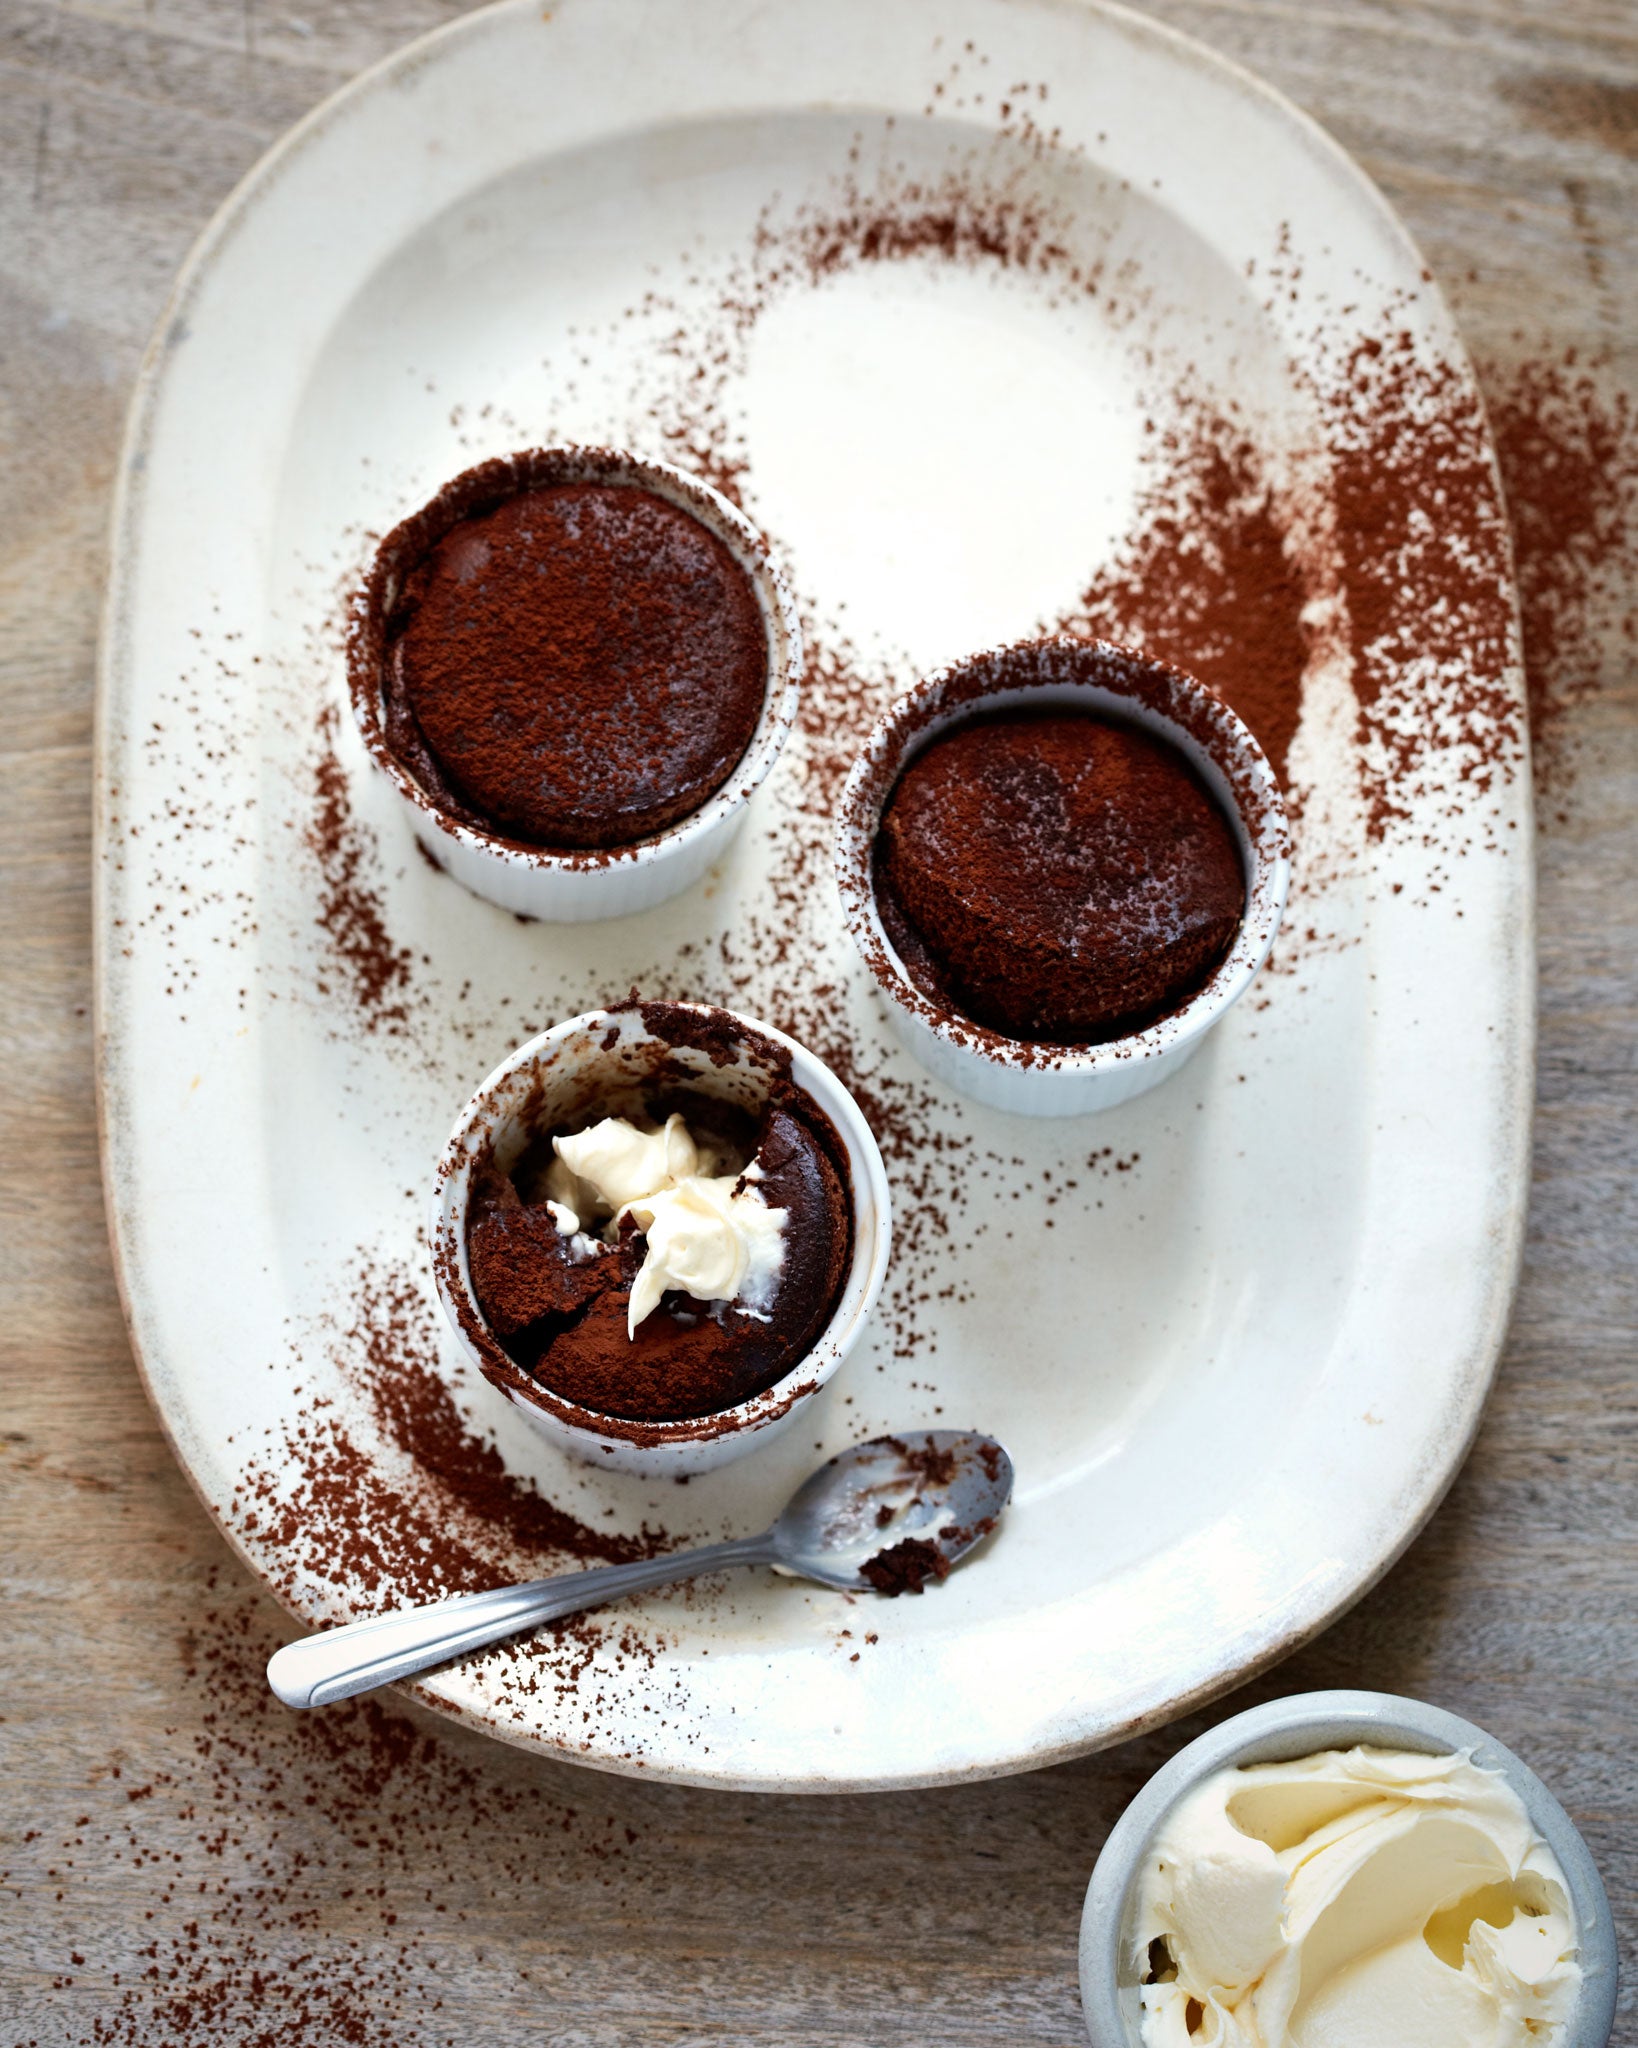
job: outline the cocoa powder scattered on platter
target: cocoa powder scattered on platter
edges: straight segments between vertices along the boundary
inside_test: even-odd
[[[1130,531],[1053,617],[1036,623],[1135,643],[1202,677],[1240,710],[1287,781],[1322,627],[1340,642],[1358,713],[1352,767],[1371,840],[1405,829],[1453,854],[1469,846],[1474,829],[1454,784],[1481,798],[1518,772],[1524,760],[1506,531],[1481,409],[1460,366],[1427,358],[1405,322],[1390,316],[1338,356],[1329,315],[1319,327],[1305,368],[1315,445],[1280,445],[1256,419],[1227,410],[1186,365],[1173,365],[1149,391],[1146,471]],[[929,179],[881,166],[872,184],[851,169],[826,199],[766,208],[749,254],[716,281],[716,308],[691,307],[669,338],[677,380],[652,406],[681,444],[708,445],[735,464],[739,492],[755,506],[754,454],[732,416],[734,386],[759,320],[788,297],[865,266],[937,263],[1023,274],[1049,305],[1098,304],[1117,327],[1141,317],[1147,289],[1126,271],[1110,275],[1062,195],[1033,176],[1054,142],[1025,121],[984,162]],[[915,675],[849,648],[810,592],[809,671],[800,729],[815,742],[804,765],[816,800],[830,797],[871,714]],[[1296,294],[1301,271],[1283,247],[1270,252],[1269,275]]]
[[[408,1023],[407,1001],[414,965],[413,955],[391,937],[377,877],[378,849],[374,833],[355,815],[347,775],[336,748],[339,708],[328,703],[319,712],[312,776],[314,804],[305,839],[319,867],[318,923],[324,933],[327,953],[361,1024],[368,1032],[401,1033]]]
[[[671,1545],[665,1530],[646,1526],[634,1534],[594,1529],[545,1498],[531,1482],[508,1472],[498,1451],[461,1413],[441,1367],[436,1340],[437,1310],[413,1275],[361,1251],[354,1262],[347,1289],[351,1309],[332,1324],[327,1348],[344,1384],[355,1398],[356,1415],[315,1399],[288,1418],[274,1450],[251,1461],[242,1499],[230,1504],[230,1516],[287,1560],[289,1583],[303,1575],[344,1589],[371,1609],[480,1589],[505,1576],[543,1572],[559,1563],[616,1564],[656,1555]],[[395,1454],[389,1462],[364,1438],[366,1430]]]
[[[791,226],[776,231],[765,212],[758,239],[759,252],[767,257],[765,283],[777,286],[795,273],[811,286],[859,265],[929,256],[949,263],[983,264],[1034,272],[1076,292],[1088,288],[1096,273],[1074,259],[1067,244],[1071,221],[1040,194],[1018,189],[983,189],[953,175],[937,181],[905,181],[887,206],[879,195],[856,187],[837,204],[802,209]]]
[[[1261,451],[1243,423],[1174,393],[1175,418],[1157,433],[1161,462],[1143,494],[1133,531],[1059,624],[1132,642],[1198,675],[1244,716],[1289,787],[1317,616],[1329,609],[1343,621],[1358,731],[1354,765],[1371,838],[1381,840],[1454,777],[1480,796],[1523,764],[1523,728],[1513,670],[1507,533],[1476,398],[1452,367],[1425,362],[1408,330],[1359,342],[1336,374],[1323,403],[1328,457],[1289,475],[1278,451]],[[1423,836],[1436,829],[1423,814],[1416,827]]]
[[[1301,712],[1303,681],[1313,636],[1303,617],[1310,593],[1288,539],[1267,460],[1245,427],[1210,410],[1187,409],[1163,426],[1147,422],[1155,466],[1128,535],[1060,622],[1065,629],[1136,646],[1196,676],[1224,698],[1252,729],[1284,783]]]

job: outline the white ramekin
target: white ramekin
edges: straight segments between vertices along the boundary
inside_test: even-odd
[[[1134,1929],[1140,1877],[1156,1832],[1179,1801],[1213,1772],[1232,1766],[1290,1760],[1328,1749],[1366,1745],[1435,1754],[1469,1752],[1479,1768],[1501,1771],[1565,1873],[1577,1933],[1582,1982],[1576,2008],[1563,2036],[1563,2048],[1605,2048],[1613,2028],[1617,1988],[1617,1948],[1612,1916],[1601,1880],[1586,1844],[1558,1801],[1520,1759],[1472,1723],[1414,1699],[1367,1691],[1338,1690],[1285,1697],[1235,1716],[1187,1746],[1147,1782],[1109,1834],[1088,1885],[1081,1925],[1079,1963],[1083,2010],[1093,2048],[1141,2048],[1140,1959]]]
[[[1059,1116],[1105,1109],[1143,1093],[1181,1066],[1252,980],[1273,945],[1289,883],[1290,831],[1275,774],[1250,730],[1224,702],[1191,677],[1136,651],[1064,634],[984,650],[936,671],[895,703],[875,726],[849,776],[840,804],[835,864],[843,911],[854,941],[884,994],[899,1038],[934,1076],[989,1106],[1025,1115]],[[1058,705],[1096,712],[1151,730],[1180,749],[1220,802],[1236,831],[1246,869],[1247,904],[1240,932],[1212,978],[1178,1010],[1142,1031],[1098,1046],[1070,1047],[1021,1041],[992,1031],[938,1004],[914,985],[882,925],[873,887],[873,857],[882,811],[906,766],[940,733],[975,716],[1010,708],[1038,709]]]
[[[380,544],[365,586],[354,601],[348,644],[349,689],[355,718],[369,756],[397,795],[413,833],[436,863],[471,891],[518,915],[546,921],[577,922],[627,915],[654,907],[689,887],[725,852],[744,817],[746,803],[778,758],[794,720],[804,656],[795,600],[763,534],[718,491],[675,467],[610,448],[566,444],[490,459],[452,480],[429,504],[394,528]],[[384,630],[405,574],[461,517],[524,489],[572,482],[636,486],[687,510],[719,538],[751,579],[767,634],[767,680],[762,714],[745,751],[724,784],[678,824],[630,845],[581,851],[550,851],[465,825],[441,812],[387,745],[381,694]]]
[[[548,1440],[588,1462],[649,1476],[683,1477],[728,1463],[787,1428],[841,1365],[864,1331],[882,1285],[891,1245],[890,1197],[885,1170],[874,1136],[852,1096],[822,1062],[775,1028],[711,1005],[633,1003],[568,1019],[520,1047],[483,1082],[460,1115],[438,1168],[429,1224],[433,1271],[441,1301],[460,1342],[480,1370]],[[562,1397],[527,1377],[490,1332],[472,1290],[465,1239],[472,1165],[491,1146],[502,1160],[532,1130],[594,1105],[617,1089],[677,1080],[756,1108],[775,1075],[784,1075],[826,1115],[842,1143],[853,1207],[853,1258],[835,1310],[809,1353],[777,1383],[746,1402],[705,1417],[651,1423],[609,1419]],[[688,1043],[690,1020],[705,1020],[721,1034],[713,1052]]]

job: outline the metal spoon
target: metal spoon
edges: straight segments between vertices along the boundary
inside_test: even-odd
[[[919,1591],[924,1580],[941,1578],[991,1532],[1011,1495],[1014,1467],[1000,1443],[974,1432],[945,1430],[879,1438],[853,1446],[810,1475],[764,1534],[620,1565],[466,1594],[323,1631],[282,1647],[268,1662],[267,1679],[281,1702],[298,1709],[325,1705],[395,1682],[556,1618],[645,1590],[734,1566],[764,1564],[831,1588],[852,1591]]]

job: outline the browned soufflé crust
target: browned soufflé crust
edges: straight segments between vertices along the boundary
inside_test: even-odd
[[[766,631],[752,580],[719,537],[690,511],[634,483],[564,482],[521,488],[472,504],[406,568],[379,642],[386,745],[440,812],[490,834],[547,849],[584,850],[627,846],[680,822],[725,782],[749,745],[761,716],[768,676]]]
[[[631,1336],[626,1325],[630,1293],[643,1257],[642,1238],[628,1223],[616,1245],[594,1245],[560,1235],[543,1201],[526,1198],[527,1166],[503,1174],[491,1161],[475,1175],[466,1218],[472,1288],[491,1330],[520,1370],[561,1397],[597,1414],[638,1423],[701,1418],[736,1406],[771,1387],[801,1362],[828,1322],[845,1280],[852,1252],[852,1210],[840,1142],[822,1111],[788,1081],[777,1080],[744,1148],[760,1162],[758,1190],[770,1208],[784,1210],[783,1261],[773,1297],[762,1315],[669,1291]],[[697,1125],[705,1105],[667,1097],[655,1110],[679,1109]]]
[[[1246,904],[1245,867],[1230,823],[1178,748],[1135,726],[1082,711],[1009,711],[974,719],[936,738],[905,770],[884,809],[876,851],[876,889],[884,927],[921,992],[992,1030],[1025,1041],[1091,1045],[1124,1036],[1175,1010],[1205,983],[1233,944]]]

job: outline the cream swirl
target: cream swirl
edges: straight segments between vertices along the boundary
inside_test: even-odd
[[[711,1172],[727,1162],[693,1136],[682,1116],[673,1113],[659,1131],[646,1131],[622,1118],[606,1118],[581,1133],[553,1139],[556,1157],[546,1179],[554,1220],[561,1234],[579,1232],[588,1216],[605,1216],[604,1236],[611,1241],[628,1215],[645,1235],[645,1258],[630,1291],[627,1335],[631,1337],[668,1291],[683,1292],[702,1302],[736,1302],[753,1315],[765,1310],[783,1261],[784,1210],[770,1207],[753,1183],[759,1175],[754,1161],[743,1171]]]
[[[1165,1820],[1141,1879],[1137,1926],[1145,2048],[1544,2048],[1560,2040],[1580,1984],[1575,1927],[1562,1871],[1506,1780],[1466,1757],[1359,1748],[1218,1772],[1195,1788]]]

